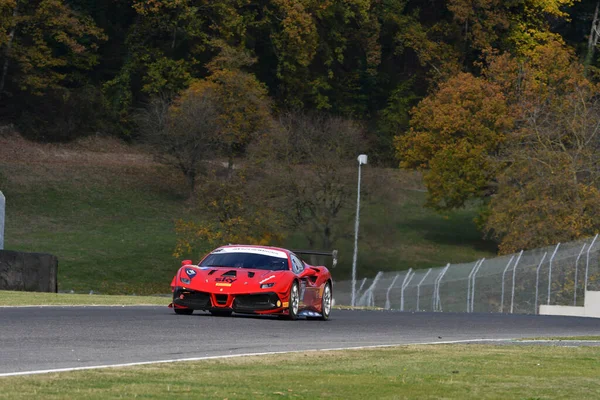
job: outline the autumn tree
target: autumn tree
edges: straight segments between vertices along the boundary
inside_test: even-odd
[[[517,2],[509,2],[498,0],[448,0],[447,4],[448,10],[452,13],[454,21],[460,26],[464,44],[463,57],[468,59],[470,51],[474,50],[486,54],[492,51],[509,51],[515,54],[521,54],[539,44],[549,40],[556,40],[559,36],[551,28],[549,20],[569,19],[567,9],[578,0],[528,0]]]
[[[218,149],[217,144],[219,128],[216,97],[212,91],[207,90],[200,92],[192,90],[187,90],[171,104],[167,99],[158,97],[153,99],[147,107],[138,113],[136,119],[146,142],[150,145],[156,158],[161,162],[173,166],[181,171],[186,179],[190,193],[194,193],[198,176],[207,170],[206,162],[217,157]]]
[[[436,92],[419,103],[412,113],[411,128],[408,133],[396,137],[395,144],[401,168],[415,168],[424,171],[424,179],[428,189],[427,205],[440,210],[464,207],[468,200],[477,199],[494,191],[493,183],[499,168],[494,159],[504,141],[506,132],[512,124],[500,86],[469,74],[462,73],[442,84]]]
[[[413,110],[410,133],[396,137],[396,144],[402,167],[422,168],[428,190],[428,206],[442,210],[463,207],[470,199],[484,199],[484,206],[480,221],[485,233],[500,242],[500,252],[509,252],[569,240],[592,234],[600,227],[594,216],[600,208],[598,154],[599,142],[597,130],[600,116],[596,97],[599,88],[585,78],[583,66],[576,61],[574,54],[559,41],[549,40],[522,52],[520,56],[506,54],[490,57],[481,77],[463,74],[449,80]]]
[[[511,131],[502,154],[508,166],[498,177],[498,193],[490,203],[489,215],[485,223],[485,231],[500,242],[500,250],[505,253],[525,248],[538,247],[591,235],[600,230],[600,223],[597,217],[600,207],[600,135],[597,130],[600,123],[600,105],[597,100],[598,86],[586,79],[583,66],[577,62],[573,52],[557,41],[536,47],[525,60],[501,56],[491,64],[489,75],[505,88],[511,112],[516,122],[515,129]]]
[[[177,243],[174,254],[177,258],[187,254],[195,256],[218,246],[231,243],[238,243],[268,245],[277,245],[284,236],[281,224],[281,214],[275,209],[269,206],[268,198],[263,195],[263,190],[258,181],[253,177],[254,173],[246,168],[237,168],[232,172],[217,164],[212,164],[202,184],[197,193],[196,208],[197,217],[186,220],[180,220],[176,222]]]
[[[0,80],[0,96],[6,99],[7,92],[13,95],[20,91],[40,95],[51,89],[62,88],[72,79],[68,72],[90,70],[98,61],[95,51],[98,45],[105,37],[103,33],[88,16],[77,13],[70,8],[68,4],[61,0],[2,0],[0,4],[0,45],[2,49],[2,62]]]
[[[277,208],[284,216],[283,221],[288,230],[300,232],[304,235],[310,247],[321,247],[328,249],[345,233],[342,222],[344,213],[354,202],[356,174],[356,157],[364,148],[364,130],[357,122],[323,114],[313,114],[294,111],[280,113],[276,128],[258,142],[252,150],[252,160],[258,164],[264,172],[263,194],[273,199]]]

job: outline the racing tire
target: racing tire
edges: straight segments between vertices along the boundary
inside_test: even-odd
[[[321,311],[321,317],[318,319],[325,321],[329,319],[330,314],[332,306],[332,301],[333,297],[332,294],[331,283],[327,282],[325,285],[322,298]]]
[[[211,315],[219,317],[226,317],[231,316],[232,312],[233,311],[223,310],[211,310],[209,311]]]
[[[321,305],[321,316],[315,317],[307,317],[308,320],[320,320],[325,321],[329,319],[330,314],[333,302],[333,299],[331,287],[331,283],[327,282],[324,287]]]
[[[194,310],[193,309],[185,308],[173,308],[175,314],[180,315],[190,315],[192,314]]]
[[[295,280],[292,285],[290,290],[290,294],[288,304],[288,314],[287,319],[292,320],[296,320],[298,317],[299,308],[300,300],[299,288],[298,284]]]

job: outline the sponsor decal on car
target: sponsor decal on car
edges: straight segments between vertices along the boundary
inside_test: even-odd
[[[189,278],[192,279],[196,276],[197,272],[193,269],[189,268],[188,267],[185,271]]]
[[[284,252],[279,250],[269,249],[257,247],[245,247],[228,247],[220,248],[212,252],[212,254],[219,253],[243,253],[260,254],[267,255],[279,258],[283,258],[287,259],[287,254]]]
[[[226,287],[230,287],[232,286],[231,283],[216,283],[216,286]]]
[[[230,284],[236,281],[238,279],[231,277],[219,277],[215,279],[215,282],[219,282],[228,283]]]

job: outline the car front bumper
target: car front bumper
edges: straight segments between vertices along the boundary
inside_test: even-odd
[[[179,308],[186,308],[196,310],[213,310],[232,311],[240,313],[285,313],[287,306],[277,293],[273,292],[252,293],[244,294],[235,294],[213,293],[198,291],[176,287],[173,292],[173,306]]]

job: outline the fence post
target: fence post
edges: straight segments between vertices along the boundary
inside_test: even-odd
[[[578,276],[578,263],[582,254],[586,247],[587,243],[584,242],[584,243],[576,259],[576,266],[574,276],[574,301],[573,305],[576,306],[577,296]]]
[[[538,298],[539,278],[539,272],[542,265],[547,255],[547,252],[545,252],[536,270],[536,283],[535,302],[535,307],[534,314],[539,314],[538,307],[537,308],[538,302]]]
[[[476,261],[469,275],[468,276],[467,298],[467,306],[466,313],[470,312],[470,308],[471,300],[470,302],[471,288],[471,279],[481,260],[477,260],[479,261]]]
[[[374,300],[373,291],[380,278],[383,273],[383,272],[379,271],[376,275],[372,282],[370,286],[365,292],[359,301],[359,305],[374,306]]]
[[[550,305],[551,292],[552,274],[552,263],[558,249],[561,243],[558,243],[550,259],[549,263],[548,288],[547,305]]]
[[[588,281],[589,261],[589,254],[592,247],[597,239],[599,235],[597,233],[592,242],[588,248],[586,256],[586,267],[585,276],[584,291],[584,295],[587,288]]]
[[[404,278],[401,289],[401,306],[400,311],[404,311],[404,291],[414,276],[414,271],[413,273],[412,268],[410,268]]]
[[[436,306],[436,311],[442,311],[440,292],[440,287],[441,281],[446,273],[450,266],[449,262],[444,269],[443,269],[438,278],[437,283],[436,289],[435,291],[436,301],[435,308]]]
[[[356,296],[358,299],[359,295],[359,294],[362,290],[367,280],[367,278],[363,278],[363,279],[359,288],[357,292],[356,291]]]
[[[473,275],[473,281],[471,286],[472,290],[471,299],[471,308],[470,312],[473,312],[474,310],[474,300],[475,290],[476,276],[478,273],[485,260],[485,258],[483,258],[479,264],[474,274]]]
[[[389,296],[390,291],[399,276],[399,274],[395,274],[397,275],[395,276],[387,290],[386,297],[386,302],[385,309],[389,309],[388,310],[391,308]]]
[[[419,305],[420,303],[420,287],[421,285],[432,270],[432,268],[430,268],[420,281],[417,286],[417,294],[416,311],[420,311]]]
[[[504,298],[505,286],[505,275],[512,262],[514,258],[514,254],[510,259],[505,268],[502,275],[501,295],[501,300],[500,313],[503,313]]]
[[[512,284],[511,301],[511,305],[510,312],[512,315],[513,311],[514,303],[515,289],[515,285],[516,269],[523,253],[523,250],[521,250],[513,268]]]

